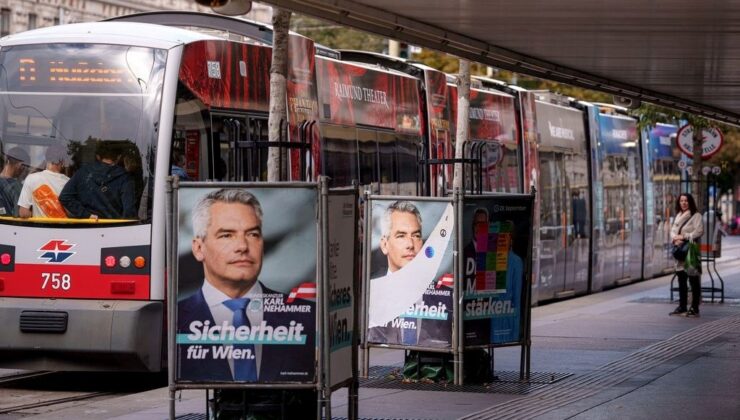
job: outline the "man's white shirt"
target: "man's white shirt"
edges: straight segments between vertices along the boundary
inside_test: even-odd
[[[224,301],[233,299],[216,288],[206,280],[203,281],[202,292],[210,310],[215,323],[215,325],[222,325],[225,320],[230,324],[233,322],[234,312],[223,304]],[[249,311],[247,308],[246,313],[247,317],[252,327],[259,326],[262,322],[263,318],[263,314],[262,310]],[[249,298],[250,302],[255,298],[261,298],[263,293],[260,283],[257,281],[247,293],[241,298]],[[261,349],[262,345],[255,344],[255,359],[258,377],[259,377],[261,362]],[[234,373],[234,364],[233,359],[229,359],[228,361],[233,377]]]

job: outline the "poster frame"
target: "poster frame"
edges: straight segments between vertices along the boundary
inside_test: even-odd
[[[241,390],[260,389],[288,390],[293,389],[314,389],[317,393],[317,419],[331,416],[331,388],[329,384],[329,349],[326,345],[328,321],[328,293],[326,293],[328,264],[327,239],[327,203],[329,192],[327,180],[321,176],[319,182],[181,182],[176,176],[167,178],[166,213],[165,235],[167,242],[165,255],[170,260],[166,270],[167,280],[167,337],[168,349],[167,353],[169,404],[169,418],[174,420],[176,412],[176,392],[181,390],[196,389],[206,390],[206,399],[210,389],[237,389]],[[315,225],[316,229],[316,291],[317,295],[315,308],[316,324],[314,349],[317,366],[312,381],[296,382],[242,383],[213,381],[185,382],[177,381],[177,346],[176,342],[177,326],[178,270],[178,228],[180,220],[178,196],[179,189],[188,187],[205,188],[233,188],[256,189],[276,188],[285,189],[315,189],[317,194]],[[335,385],[334,389],[349,386],[348,399],[348,410],[349,418],[357,418],[358,385],[356,364],[357,356],[356,346],[354,346],[353,359],[355,366],[352,370],[352,376]],[[335,193],[357,195],[356,188]],[[356,303],[354,310],[355,324],[359,317]],[[355,219],[359,211],[355,199]],[[353,282],[357,284],[356,273]],[[352,342],[356,342],[356,333]],[[358,255],[355,248],[353,255]]]

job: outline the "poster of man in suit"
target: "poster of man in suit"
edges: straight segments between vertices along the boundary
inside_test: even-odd
[[[367,337],[368,343],[443,348],[450,348],[453,307],[452,302],[452,258],[454,219],[451,204],[444,202],[430,202],[399,200],[372,200],[372,216],[370,295]]]
[[[179,189],[178,270],[177,336],[177,380],[197,382],[243,382],[248,383],[315,382],[316,288],[316,215],[317,191],[310,188],[185,188]]]

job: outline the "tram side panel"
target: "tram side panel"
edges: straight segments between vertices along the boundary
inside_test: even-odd
[[[520,185],[521,170],[519,155],[520,135],[517,124],[517,117],[514,95],[482,87],[470,89],[469,130],[469,144],[465,147],[464,158],[481,158],[480,169],[468,170],[466,176],[472,177],[467,182],[475,191],[479,187],[484,192],[503,192],[516,193],[521,192]],[[454,157],[454,150],[457,116],[457,87],[451,84],[448,89],[451,114],[451,127],[452,143],[449,148],[449,157]],[[480,154],[471,146],[477,142]]]
[[[644,277],[658,276],[671,272],[673,268],[673,259],[670,253],[671,244],[670,237],[670,229],[675,199],[680,190],[680,178],[679,171],[673,156],[673,146],[678,127],[674,125],[659,123],[646,130],[644,134],[646,139],[643,144],[645,191],[644,197],[645,207],[645,262]]]
[[[373,193],[415,195],[419,193],[418,160],[421,150],[422,125],[420,97],[420,80],[397,72],[385,71],[369,66],[344,62],[324,57],[317,57],[317,75],[322,144],[322,173],[330,177],[331,187],[352,185],[352,180],[357,180],[363,189],[370,189]]]
[[[590,203],[587,143],[583,112],[571,107],[537,100],[536,105],[537,124],[541,141],[539,152],[540,190],[538,195],[540,202],[540,268],[539,299],[544,300],[584,293],[588,290],[588,272],[590,241]]]
[[[593,276],[600,278],[603,287],[610,287],[642,278],[643,225],[644,221],[641,158],[636,121],[631,117],[601,113],[597,117],[599,137],[592,145],[595,149],[592,163],[594,176],[594,193],[601,208],[594,229],[603,233],[594,246],[594,262],[592,269]]]

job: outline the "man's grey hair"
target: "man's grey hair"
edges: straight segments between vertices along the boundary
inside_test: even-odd
[[[412,203],[408,201],[396,201],[388,206],[381,219],[381,227],[382,237],[389,238],[391,227],[391,217],[394,212],[410,213],[415,216],[420,227],[422,226],[422,217],[417,207]]]
[[[192,225],[194,237],[203,238],[206,236],[207,228],[210,223],[210,210],[213,205],[218,202],[243,204],[252,207],[261,226],[263,213],[260,203],[252,193],[242,189],[228,188],[224,188],[212,192],[206,195],[199,200],[194,207],[192,213]]]

